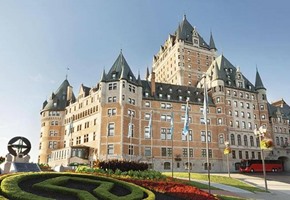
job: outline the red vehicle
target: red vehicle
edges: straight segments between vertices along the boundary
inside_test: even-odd
[[[240,166],[239,171],[242,172],[263,172],[263,169],[262,160],[242,160]],[[268,172],[282,172],[283,170],[283,162],[280,160],[264,160],[265,162],[265,171]]]

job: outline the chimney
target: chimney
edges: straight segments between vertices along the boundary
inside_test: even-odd
[[[154,96],[156,91],[155,78],[155,72],[152,72],[151,75],[151,95]]]
[[[67,88],[67,101],[68,101],[72,100],[72,96],[73,90],[72,86],[69,85]]]

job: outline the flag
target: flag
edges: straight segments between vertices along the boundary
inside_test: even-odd
[[[128,138],[129,138],[133,136],[132,132],[134,130],[132,129],[133,123],[132,122],[133,114],[131,114],[130,123],[129,122],[128,133]]]
[[[203,109],[203,113],[204,123],[207,123],[207,111],[208,97],[206,83],[204,85],[204,100]]]
[[[189,116],[187,115],[189,115],[188,111],[189,113],[188,108],[188,102],[187,102],[185,114],[184,125],[182,132],[182,134],[186,136],[188,134],[189,128]]]
[[[150,138],[152,138],[152,134],[151,136],[152,130],[152,112],[151,110],[150,117],[148,125],[149,129],[149,134]]]
[[[171,114],[171,123],[170,121],[171,129],[170,128],[171,135],[171,139],[173,139],[174,123],[174,115],[172,111]]]
[[[73,122],[71,121],[68,125],[67,127],[68,131],[68,137],[72,132],[73,126]]]

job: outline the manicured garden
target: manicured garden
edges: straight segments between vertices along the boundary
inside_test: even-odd
[[[163,174],[159,172],[151,170],[147,170],[148,166],[141,163],[113,161],[110,162],[102,162],[93,168],[85,166],[79,166],[75,172],[65,172],[61,173],[51,172],[25,173],[21,173],[9,174],[0,176],[0,200],[5,199],[12,199],[35,200],[41,199],[48,200],[52,199],[71,200],[83,199],[87,200],[94,199],[107,200],[111,199],[122,200],[137,199],[159,200],[163,199],[170,200],[176,200],[191,199],[198,200],[237,199],[224,196],[215,196],[206,192],[207,185],[194,181],[188,181],[179,179],[171,178],[171,174]],[[234,179],[230,179],[226,177],[218,177],[212,176],[211,179],[213,182],[217,182],[238,187],[252,191],[259,191],[245,184],[245,185]],[[206,180],[206,176],[198,174],[191,174],[192,179]],[[187,178],[187,173],[173,173],[175,177]],[[218,189],[213,187],[210,189]]]

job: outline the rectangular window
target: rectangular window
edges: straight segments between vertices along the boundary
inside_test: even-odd
[[[151,147],[145,147],[144,151],[144,155],[147,156],[151,156]]]
[[[146,139],[150,139],[151,137],[150,128],[149,127],[145,127],[144,132],[144,138]]]
[[[206,157],[206,149],[202,149],[201,154],[202,157]],[[212,158],[212,149],[209,149],[209,158]]]
[[[108,130],[107,135],[109,136],[113,136],[114,135],[115,125],[114,123],[109,123],[108,126]]]
[[[128,151],[129,155],[133,155],[133,145],[129,145],[129,153]]]
[[[242,157],[242,151],[239,151],[239,159],[242,159],[243,155]]]
[[[114,148],[113,144],[109,144],[107,147],[107,153],[108,155],[112,155],[114,152]]]

